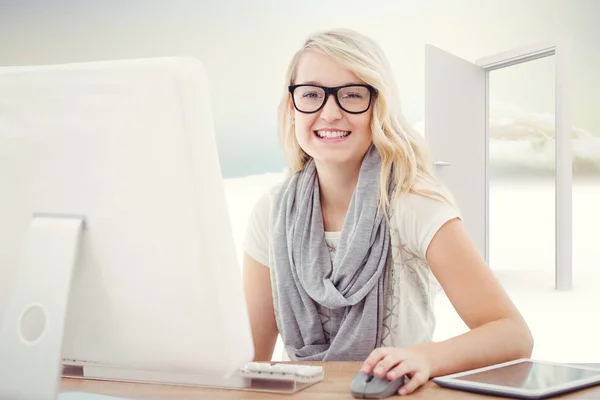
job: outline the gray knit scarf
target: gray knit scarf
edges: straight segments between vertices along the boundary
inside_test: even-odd
[[[377,197],[381,159],[373,144],[363,159],[356,188],[353,194],[340,236],[339,245],[332,262],[325,240],[317,172],[312,158],[306,165],[304,169],[288,178],[277,195],[273,209],[273,269],[279,329],[286,349],[292,360],[304,361],[351,360],[363,361],[373,349],[381,345],[383,316],[386,282],[386,266],[390,244],[390,237],[385,218],[378,205]],[[331,339],[327,341],[318,311],[317,304],[330,309],[332,326]]]

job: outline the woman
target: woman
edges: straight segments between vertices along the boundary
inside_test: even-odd
[[[528,326],[490,271],[465,230],[452,199],[435,178],[425,141],[403,118],[391,69],[377,43],[351,30],[336,30],[312,34],[290,62],[285,91],[279,110],[279,135],[290,169],[290,177],[267,192],[254,208],[245,243],[244,280],[257,360],[271,360],[278,333],[291,360],[364,360],[363,371],[392,379],[408,374],[410,380],[399,392],[410,393],[430,378],[532,355],[533,341]],[[471,331],[442,342],[432,343],[434,326],[433,299],[438,282]]]

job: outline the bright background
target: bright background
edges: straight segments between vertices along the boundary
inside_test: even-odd
[[[600,350],[596,338],[600,336],[600,246],[596,235],[600,221],[600,120],[597,109],[600,90],[600,25],[596,24],[600,11],[600,2],[593,0],[410,0],[304,0],[300,2],[271,0],[187,1],[23,1],[0,0],[0,65],[43,64],[188,54],[199,58],[206,65],[210,79],[219,151],[239,255],[249,213],[258,196],[279,179],[285,166],[276,138],[276,108],[284,89],[283,77],[290,57],[311,31],[333,27],[346,27],[362,31],[380,43],[393,66],[408,120],[418,127],[423,125],[423,48],[427,42],[469,60],[564,34],[571,36],[573,50],[573,170],[573,239],[574,291],[566,293],[554,292],[554,70],[552,57],[491,72],[491,155],[490,265],[529,322],[536,340],[534,358],[576,362],[600,362]],[[442,292],[436,304],[438,319],[436,339],[446,338],[467,329]]]

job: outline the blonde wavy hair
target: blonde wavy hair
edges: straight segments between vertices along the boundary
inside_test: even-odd
[[[429,150],[423,137],[406,121],[401,108],[396,84],[389,64],[381,48],[372,40],[364,35],[350,29],[335,29],[314,33],[308,37],[301,48],[294,54],[288,66],[283,97],[278,107],[278,135],[288,163],[288,172],[292,174],[303,169],[310,157],[303,150],[297,142],[290,104],[290,94],[287,86],[295,83],[298,64],[303,54],[310,51],[319,51],[327,55],[366,83],[374,87],[377,92],[372,107],[371,130],[373,144],[380,154],[382,161],[378,198],[381,206],[386,214],[392,200],[388,194],[391,180],[396,183],[395,195],[410,192],[419,194],[457,206],[451,196],[436,179]],[[416,188],[416,183],[422,183],[423,188]]]

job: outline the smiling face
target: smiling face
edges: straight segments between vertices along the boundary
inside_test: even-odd
[[[323,89],[307,86],[300,86],[294,90],[294,98],[289,101],[294,113],[296,138],[301,148],[319,164],[337,164],[360,163],[372,142],[370,126],[372,107],[369,90],[364,87],[356,86],[340,89],[337,97],[345,110],[340,107],[334,95],[327,95],[325,104],[318,110],[325,95]],[[316,51],[310,51],[302,55],[299,61],[294,84],[299,85],[309,84],[327,87],[336,87],[350,85],[366,85],[354,73],[342,67],[323,53]],[[294,102],[301,111],[312,111],[318,108],[317,112],[302,112],[294,107]]]

